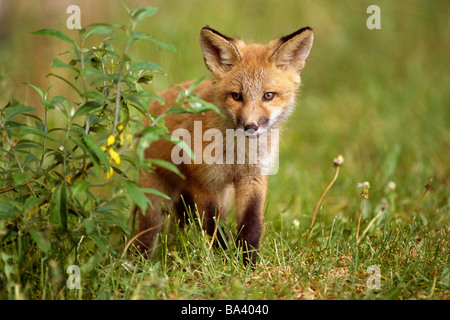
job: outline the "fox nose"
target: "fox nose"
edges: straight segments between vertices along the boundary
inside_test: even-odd
[[[257,131],[258,130],[258,126],[256,124],[250,123],[252,124],[246,124],[244,127],[245,132],[247,132],[251,134]]]

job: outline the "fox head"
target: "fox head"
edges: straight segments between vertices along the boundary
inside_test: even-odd
[[[200,35],[200,43],[203,53],[206,66],[212,73],[212,81],[218,107],[234,122],[236,129],[242,129],[251,134],[257,134],[261,131],[276,127],[287,118],[294,108],[296,94],[300,84],[300,73],[306,64],[313,42],[313,33],[311,28],[305,27],[287,36],[271,41],[268,45],[254,44],[246,44],[242,41],[228,37],[207,26],[202,29]]]

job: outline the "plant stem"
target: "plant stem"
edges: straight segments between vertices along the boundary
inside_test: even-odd
[[[84,41],[82,36],[82,32],[80,30],[79,34],[80,38],[80,57],[81,69],[80,73],[84,70],[85,70],[84,56],[83,51],[84,45]],[[86,114],[85,117],[85,133],[88,135],[90,131],[90,114]],[[84,94],[86,94],[87,90],[87,86],[86,77],[83,76],[83,86]],[[85,102],[86,104],[89,100],[85,95]]]
[[[316,205],[313,215],[310,227],[310,232],[308,236],[306,241],[308,241],[312,235],[313,229],[313,227],[317,213],[318,209],[324,198],[326,194],[332,186],[336,180],[338,176],[339,172],[339,166],[336,166],[336,172],[332,180],[328,186],[327,186]]]
[[[216,224],[211,240],[209,247],[209,249],[210,251],[212,247],[214,242],[218,227],[218,223],[220,222],[221,212],[221,210],[219,210],[217,218]]]
[[[38,168],[35,173],[35,175],[41,170],[45,156],[46,152],[46,139],[47,139],[44,135],[43,141],[42,154]],[[48,133],[48,111],[46,107],[44,109],[44,132],[47,133]]]
[[[121,95],[121,86],[123,71],[124,65],[125,65],[128,58],[127,57],[127,53],[130,46],[130,40],[133,29],[132,29],[126,41],[122,57],[122,62],[120,66],[119,71],[117,82],[117,89],[115,103],[114,116],[114,120],[113,127],[111,133],[113,136],[115,132],[119,121],[119,119],[120,99]]]
[[[425,187],[425,190],[421,196],[416,202],[410,210],[409,209],[408,216],[410,216],[412,214],[419,204],[424,198],[428,192],[431,188],[431,184],[433,180],[434,179],[429,179]]]
[[[157,228],[161,227],[164,223],[164,222],[161,223],[155,226],[149,228],[142,231],[137,234],[132,238],[130,240],[125,247],[123,252],[120,258],[122,259],[124,256],[129,247],[132,243],[133,242],[140,236]]]
[[[359,232],[361,220],[365,204],[365,200],[367,199],[363,198],[362,206],[360,214],[358,220],[356,235],[356,242],[358,245],[359,241]]]
[[[361,239],[359,240],[363,239],[365,235],[371,226],[375,221],[375,220],[379,218],[383,212],[384,212],[387,205],[386,203],[385,203],[378,214],[372,219],[362,234]],[[358,241],[357,239],[357,243],[358,245]]]

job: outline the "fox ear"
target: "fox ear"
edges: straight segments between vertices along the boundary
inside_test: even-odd
[[[289,35],[276,40],[272,41],[271,45],[275,47],[269,59],[269,61],[278,67],[284,70],[294,68],[300,72],[304,67],[308,58],[313,42],[313,33],[311,27],[305,27]]]
[[[208,69],[213,73],[228,71],[236,64],[241,61],[241,53],[237,46],[238,41],[223,35],[207,26],[202,29],[200,35],[200,44],[203,52],[205,63]]]

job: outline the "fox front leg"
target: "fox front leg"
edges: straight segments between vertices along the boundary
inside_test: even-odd
[[[236,210],[238,222],[238,239],[237,237],[238,247],[243,248],[243,258],[246,265],[250,262],[254,265],[256,264],[257,252],[259,249],[259,243],[263,230],[263,221],[264,207],[267,185],[267,178],[264,176],[258,176],[256,177],[248,177],[236,183]]]

